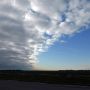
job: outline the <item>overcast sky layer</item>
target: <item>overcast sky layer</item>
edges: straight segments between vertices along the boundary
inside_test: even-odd
[[[48,52],[49,47],[56,43],[59,39],[62,44],[64,41],[63,39],[62,41],[62,36],[70,36],[74,34],[81,33],[89,27],[90,21],[90,0],[0,0],[0,69],[33,69],[33,68],[36,64],[40,62],[37,57],[38,57],[39,54],[44,52],[46,51]]]

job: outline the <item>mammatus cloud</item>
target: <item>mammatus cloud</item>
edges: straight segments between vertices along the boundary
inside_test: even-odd
[[[47,49],[56,41],[63,35],[71,35],[71,34],[79,32],[80,28],[83,27],[87,27],[90,22],[90,1],[88,0],[1,0],[0,3],[0,69],[32,69],[33,63],[34,65],[37,61],[37,57],[40,53],[45,51]]]

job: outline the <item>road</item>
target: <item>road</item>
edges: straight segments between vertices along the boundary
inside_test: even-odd
[[[23,82],[11,80],[0,80],[0,90],[90,90],[90,86],[84,86],[70,85],[62,85],[50,84],[35,82]]]

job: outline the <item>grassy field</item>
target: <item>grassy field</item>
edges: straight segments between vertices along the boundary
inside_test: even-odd
[[[14,70],[1,70],[0,73],[0,80],[14,80],[30,82],[39,82],[44,83],[48,83],[52,84],[50,83],[57,84],[63,84],[78,85],[86,85],[90,86],[90,70],[76,70],[78,71],[72,70],[67,70],[53,71],[28,71]]]

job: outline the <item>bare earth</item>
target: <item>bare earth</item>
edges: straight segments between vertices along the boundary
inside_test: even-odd
[[[70,85],[60,85],[50,84],[35,82],[22,82],[11,80],[0,80],[0,90],[90,90],[90,86],[84,86]]]

